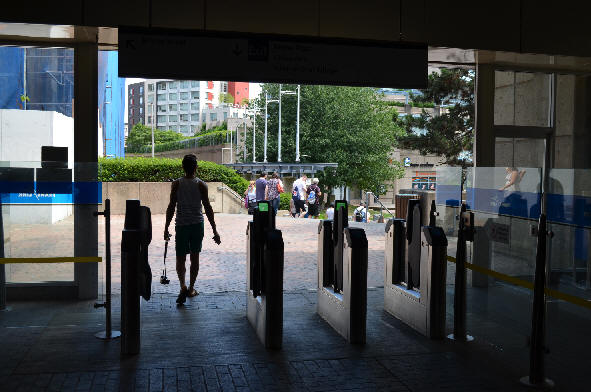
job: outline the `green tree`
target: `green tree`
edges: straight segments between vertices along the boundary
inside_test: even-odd
[[[421,115],[417,117],[407,116],[398,118],[399,124],[406,130],[405,135],[398,140],[398,145],[404,148],[418,150],[423,154],[437,154],[445,157],[448,163],[458,163],[460,157],[464,154],[471,154],[473,146],[474,126],[474,71],[465,69],[441,69],[440,73],[433,73],[429,76],[427,89],[412,97],[413,102],[420,104],[432,103],[443,106],[448,110],[440,115],[432,115],[423,109]]]
[[[220,95],[219,99],[220,103],[225,103],[232,104],[234,103],[234,99],[232,95],[228,93],[220,93]]]
[[[403,170],[400,164],[389,159],[396,138],[404,133],[395,120],[397,115],[394,107],[384,105],[375,89],[347,87],[310,85],[301,87],[300,112],[300,153],[302,162],[338,162],[338,168],[317,174],[323,186],[353,186],[367,190],[376,190],[386,182],[401,177]],[[294,96],[282,96],[282,162],[295,162],[296,105],[298,99]],[[263,161],[264,119],[265,93],[276,99],[279,91],[279,84],[264,84],[260,95],[255,103],[263,112],[256,117],[257,145],[257,161]],[[268,106],[268,162],[277,162],[278,130],[278,105],[275,103]],[[252,128],[247,134],[248,159],[252,160]],[[282,90],[295,90],[295,86],[284,85]]]
[[[151,145],[152,141],[152,129],[146,125],[140,124],[135,124],[129,133],[127,140],[127,148],[132,151],[136,150],[145,145]],[[182,140],[186,138],[181,134],[171,130],[162,130],[154,129],[154,144],[160,144],[175,141]]]

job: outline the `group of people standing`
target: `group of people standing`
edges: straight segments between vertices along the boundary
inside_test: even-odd
[[[303,175],[294,182],[292,188],[292,193],[290,201],[290,212],[293,217],[301,217],[302,212],[305,213],[304,218],[316,218],[319,214],[320,197],[322,193],[318,185],[319,179],[313,178],[310,185],[307,185],[307,176]],[[255,204],[260,201],[270,201],[276,215],[279,208],[280,202],[280,194],[285,192],[283,184],[277,172],[273,172],[270,179],[266,179],[268,175],[264,170],[256,181],[251,181],[245,193],[245,207],[248,208],[249,214],[253,213]]]

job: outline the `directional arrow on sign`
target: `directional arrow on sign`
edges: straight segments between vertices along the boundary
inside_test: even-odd
[[[232,52],[235,56],[239,56],[242,52],[242,51],[239,45],[237,44],[236,43],[232,51]]]
[[[135,41],[130,39],[126,40],[126,48],[135,50],[136,49],[135,45]]]

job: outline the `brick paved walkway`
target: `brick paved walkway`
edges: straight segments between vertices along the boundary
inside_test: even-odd
[[[376,391],[502,391],[521,390],[517,381],[524,367],[511,368],[490,360],[490,347],[477,343],[468,348],[448,341],[430,341],[383,311],[383,289],[373,289],[368,292],[367,345],[350,345],[316,314],[316,292],[307,290],[284,293],[284,327],[283,350],[264,350],[245,316],[245,293],[204,294],[190,300],[185,307],[176,308],[172,294],[155,295],[150,302],[142,302],[142,343],[140,355],[120,358],[120,340],[105,342],[94,338],[93,334],[103,328],[104,311],[92,309],[92,302],[11,302],[12,311],[0,313],[0,340],[3,344],[0,359],[0,389],[10,391],[210,391]],[[113,319],[115,329],[119,328],[119,297],[115,296]]]
[[[200,292],[213,292],[244,291],[246,286],[246,228],[251,216],[234,214],[216,214],[216,221],[223,243],[218,246],[211,239],[213,235],[209,224],[205,223],[205,235],[200,260],[200,270],[197,285]],[[284,289],[289,290],[317,288],[317,235],[318,220],[298,219],[287,217],[277,217],[277,228],[283,232],[285,261],[284,268]],[[33,225],[11,226],[11,241],[12,257],[23,257],[72,256],[73,241],[71,217],[53,226]],[[149,249],[149,258],[155,283],[154,291],[160,293],[178,292],[178,280],[175,270],[174,236],[169,246],[167,258],[168,275],[171,281],[171,285],[163,286],[158,283],[163,265],[164,243],[162,238],[165,220],[165,215],[152,215],[153,239]],[[49,280],[73,280],[73,267],[69,264],[54,264],[52,265],[12,265],[8,267],[8,279],[15,282]],[[383,287],[384,224],[373,223],[367,224],[350,223],[365,228],[369,244],[369,258],[368,287]],[[111,224],[113,292],[120,292],[120,245],[124,216],[112,216]],[[99,231],[100,235],[99,252],[102,257],[104,251],[104,219],[100,218]],[[100,287],[103,288],[104,262],[100,268]]]

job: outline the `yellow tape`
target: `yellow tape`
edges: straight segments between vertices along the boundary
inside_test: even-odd
[[[41,257],[39,258],[0,258],[0,264],[7,264],[30,263],[65,263],[72,262],[77,263],[98,262],[102,262],[102,257]]]
[[[466,262],[466,267],[472,270],[495,278],[512,284],[518,286],[533,290],[534,286],[533,282],[530,282],[501,273],[476,265],[472,263]],[[545,294],[554,298],[580,306],[591,309],[591,301],[583,298],[568,294],[552,289],[545,287]],[[456,258],[447,255],[447,260],[454,263],[456,262]]]

